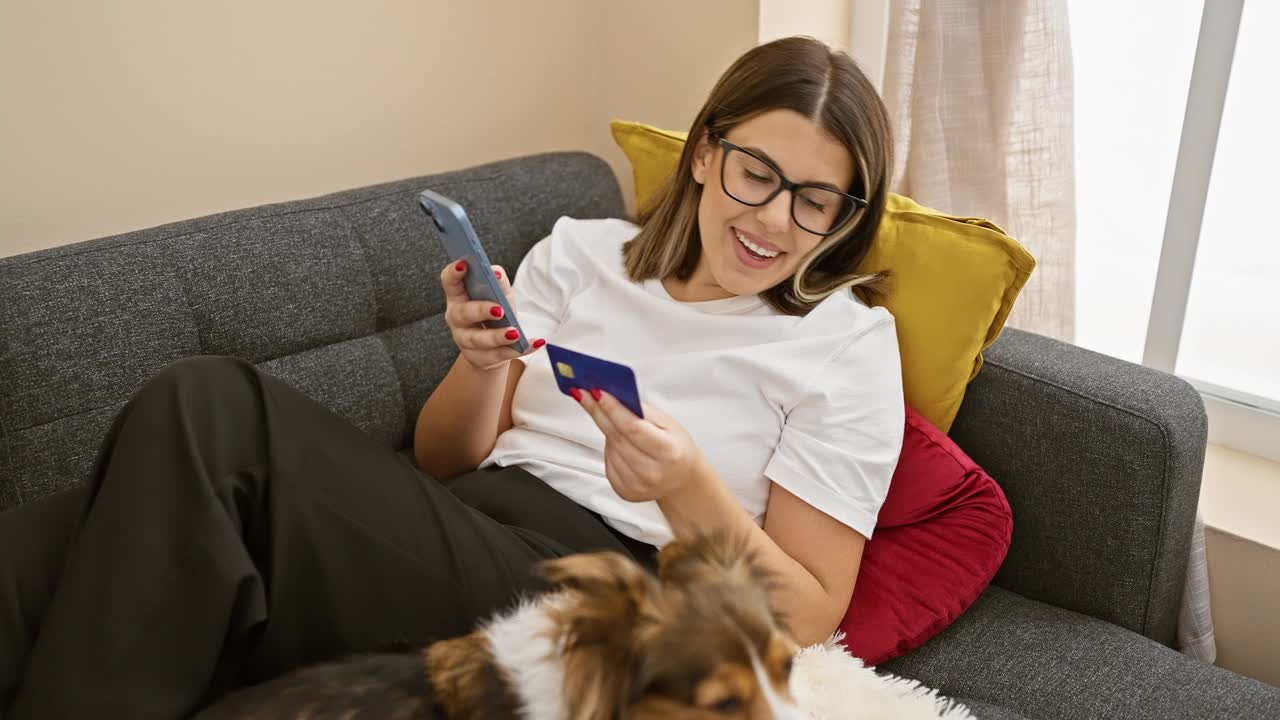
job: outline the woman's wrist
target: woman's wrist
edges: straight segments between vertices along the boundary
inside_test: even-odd
[[[715,529],[732,527],[735,516],[740,515],[745,519],[745,512],[724,484],[716,470],[704,456],[700,456],[687,473],[687,478],[674,490],[656,501],[677,538]]]
[[[504,361],[487,367],[483,367],[473,362],[466,352],[460,352],[460,356],[464,359],[467,368],[478,378],[488,378],[505,377],[505,374],[510,365],[511,360]]]

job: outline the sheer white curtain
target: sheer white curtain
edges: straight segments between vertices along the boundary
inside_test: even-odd
[[[884,68],[883,94],[898,137],[894,189],[925,205],[956,215],[987,217],[1025,245],[1037,259],[1037,270],[1020,296],[1008,324],[1070,342],[1074,336],[1075,215],[1072,130],[1072,71],[1066,8],[1063,0],[891,0]]]
[[[923,204],[955,215],[987,217],[1032,251],[1039,264],[1009,318],[1009,325],[1072,342],[1075,322],[1075,220],[1072,59],[1066,0],[851,0],[851,51],[881,84],[897,138],[893,189]],[[1203,546],[1203,525],[1197,517],[1179,626],[1179,640],[1182,651],[1211,663],[1216,655]],[[883,33],[882,48],[866,48]]]

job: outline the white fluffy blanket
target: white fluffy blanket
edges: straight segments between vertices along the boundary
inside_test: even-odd
[[[836,643],[842,636],[838,633],[825,643],[804,648],[796,657],[791,682],[792,693],[799,706],[814,720],[901,720],[932,719],[960,720],[974,717],[966,707],[954,701],[939,697],[936,692],[914,681],[890,675],[879,675]]]

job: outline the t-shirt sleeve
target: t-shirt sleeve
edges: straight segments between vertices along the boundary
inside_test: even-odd
[[[786,409],[786,417],[778,445],[765,470],[765,476],[809,504],[870,539],[901,452],[905,421],[900,359],[894,322],[891,316],[856,335],[817,372],[792,406]]]
[[[531,341],[539,338],[552,339],[564,318],[568,304],[580,283],[581,263],[571,261],[574,239],[572,235],[573,219],[562,216],[554,225],[551,234],[536,243],[520,262],[512,281],[516,304],[516,316],[525,334]]]

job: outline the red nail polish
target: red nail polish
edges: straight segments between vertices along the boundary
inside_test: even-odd
[[[505,334],[505,339],[513,341],[519,339],[519,332],[514,329],[509,329]]]
[[[596,402],[600,401],[602,396],[601,391],[597,388],[592,388],[590,392],[591,392],[592,397]]]
[[[466,261],[458,261],[455,265],[455,270],[458,272],[464,272],[466,269]]]
[[[580,389],[573,387],[575,388],[570,388],[569,393],[573,398],[577,402],[581,403],[583,399],[582,394]]]
[[[503,314],[502,307],[494,305],[489,311],[491,315],[495,318],[501,318]]]
[[[500,271],[495,270],[494,272],[495,278],[500,279],[501,279],[502,276]]]
[[[545,339],[538,339],[533,342],[532,346],[534,349],[538,349],[545,345],[546,343]]]

